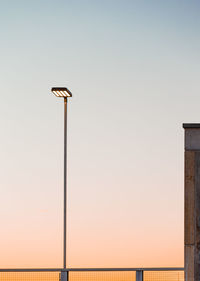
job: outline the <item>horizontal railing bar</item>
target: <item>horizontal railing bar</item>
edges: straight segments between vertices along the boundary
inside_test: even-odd
[[[185,269],[182,267],[173,267],[169,268],[161,267],[159,268],[74,268],[62,269],[62,271],[72,271],[76,272],[85,271],[103,271],[142,271],[140,270],[145,271],[180,271]]]
[[[16,268],[0,269],[0,272],[59,272],[63,271],[76,272],[103,272],[114,271],[183,271],[184,269],[184,267],[159,267],[157,268],[65,268],[67,269],[59,268]]]
[[[48,272],[50,271],[59,272],[63,270],[62,268],[0,268],[0,272]]]
[[[0,269],[0,272],[60,272],[63,270],[60,268],[10,268],[6,269]]]

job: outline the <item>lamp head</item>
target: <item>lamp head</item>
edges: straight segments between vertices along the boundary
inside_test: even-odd
[[[53,87],[51,90],[55,96],[60,97],[66,98],[71,97],[72,97],[72,93],[65,87]]]

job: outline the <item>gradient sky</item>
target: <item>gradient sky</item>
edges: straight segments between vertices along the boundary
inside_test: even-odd
[[[1,0],[0,7],[1,62],[0,67],[1,86],[0,97],[0,172],[0,267],[62,267],[63,189],[63,101],[50,93],[51,86],[66,86],[74,93],[68,104],[68,166],[68,267],[98,267],[183,266],[183,135],[182,122],[200,122],[200,85],[199,81],[200,61],[200,2],[196,0],[130,0],[73,1],[63,0],[5,1]]]

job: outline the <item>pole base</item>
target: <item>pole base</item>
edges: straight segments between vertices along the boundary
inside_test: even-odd
[[[65,272],[61,272],[60,277],[60,281],[68,281],[68,272],[67,271]]]

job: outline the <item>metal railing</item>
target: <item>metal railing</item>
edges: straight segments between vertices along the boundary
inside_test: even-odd
[[[158,267],[156,268],[69,268],[65,269],[61,268],[30,268],[0,269],[0,281],[37,281],[49,281],[47,280],[56,281],[102,281],[100,280],[107,281],[184,281],[184,267]]]

